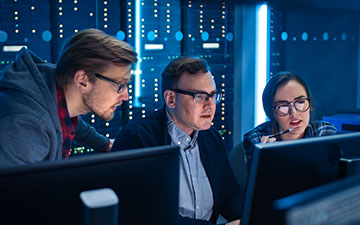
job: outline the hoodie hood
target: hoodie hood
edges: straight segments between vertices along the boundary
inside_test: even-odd
[[[0,74],[0,89],[4,88],[11,89],[15,91],[20,92],[32,98],[42,106],[45,108],[50,108],[52,112],[57,112],[57,107],[54,108],[54,104],[48,104],[50,103],[56,101],[56,88],[54,76],[55,72],[55,65],[46,62],[29,50],[25,48],[22,48],[17,55],[15,62],[6,67]]]

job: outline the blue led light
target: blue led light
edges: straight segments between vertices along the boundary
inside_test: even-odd
[[[24,42],[26,43],[30,40],[28,38],[24,38]]]
[[[301,37],[303,41],[307,41],[308,39],[308,33],[307,32],[303,32],[301,36]]]
[[[155,39],[155,32],[151,31],[149,31],[147,35],[148,40],[150,41],[154,41]]]
[[[203,41],[207,41],[209,38],[209,36],[208,31],[207,33],[206,31],[202,33],[201,36],[201,37]]]
[[[4,31],[0,30],[0,42],[4,42],[7,41],[8,37],[8,34]]]
[[[281,38],[284,42],[285,41],[289,38],[288,37],[287,31],[286,33],[285,31],[281,33]]]
[[[226,39],[230,42],[232,41],[234,37],[232,33],[230,32],[226,35]]]
[[[121,41],[125,40],[125,36],[126,37],[124,32],[120,30],[120,32],[119,30],[116,34],[116,36],[119,40],[123,40]]]
[[[341,35],[341,39],[344,41],[347,40],[347,34],[346,33],[342,33]]]
[[[42,38],[45,42],[49,42],[52,38],[52,33],[50,31],[46,30],[42,33]]]
[[[329,37],[329,34],[326,32],[324,32],[323,35],[323,39],[324,41],[328,41]]]
[[[175,35],[175,39],[178,41],[182,41],[183,37],[183,35],[181,31],[177,31]]]

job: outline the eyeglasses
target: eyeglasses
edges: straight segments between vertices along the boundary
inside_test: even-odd
[[[306,112],[310,107],[310,103],[308,98],[299,98],[301,99],[297,99],[291,102],[284,101],[278,102],[273,107],[276,113],[280,116],[286,116],[290,114],[292,110],[292,106],[291,106],[293,103],[293,106],[297,111],[302,112]]]
[[[210,94],[206,92],[192,92],[179,89],[171,89],[171,90],[181,94],[184,94],[192,96],[193,98],[194,103],[202,104],[206,103],[209,99],[210,97],[214,104],[220,103],[222,95],[221,93],[214,92]]]
[[[95,76],[100,79],[107,82],[111,83],[117,86],[118,87],[117,92],[119,94],[123,92],[127,87],[127,84],[120,84],[111,79],[104,76],[100,74],[97,74],[96,72]]]

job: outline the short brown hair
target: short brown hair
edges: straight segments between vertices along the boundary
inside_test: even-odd
[[[188,57],[184,56],[185,57],[180,57],[170,62],[164,70],[162,74],[162,95],[167,90],[175,88],[181,76],[184,72],[187,72],[191,74],[195,74],[199,72],[207,73],[208,71],[208,65],[205,59],[199,58]]]
[[[137,61],[137,55],[133,48],[128,43],[124,42],[97,29],[85,29],[75,34],[71,39],[66,41],[59,55],[56,67],[56,82],[59,87],[64,87],[71,83],[74,75],[77,70],[81,69],[85,71],[89,77],[90,81],[94,82],[95,78],[94,73],[101,73],[109,63],[110,63],[120,66],[126,66]]]

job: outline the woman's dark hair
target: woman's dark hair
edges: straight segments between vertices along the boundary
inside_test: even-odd
[[[287,71],[283,72],[280,72],[274,75],[267,83],[262,95],[263,107],[265,112],[267,116],[273,123],[273,125],[277,123],[276,122],[274,115],[273,107],[273,103],[274,97],[278,88],[283,85],[287,84],[289,81],[293,80],[297,82],[304,87],[304,88],[309,99],[310,105],[310,110],[312,110],[313,106],[313,101],[311,93],[309,88],[305,81],[295,74]],[[273,129],[277,129],[276,127],[273,126]]]

